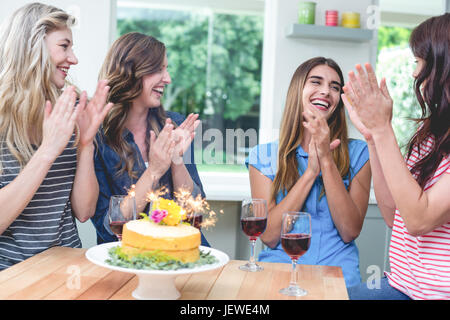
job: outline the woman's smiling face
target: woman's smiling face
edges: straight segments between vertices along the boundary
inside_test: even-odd
[[[72,37],[72,33],[69,28],[65,28],[50,32],[46,35],[45,40],[52,63],[55,66],[54,71],[51,77],[51,81],[60,89],[64,87],[66,78],[69,70],[71,66],[77,64],[78,60],[75,55],[72,49],[73,42]]]
[[[303,90],[302,101],[303,107],[305,111],[311,108],[319,110],[325,119],[329,119],[333,113],[340,101],[341,87],[341,82],[338,73],[332,68],[327,65],[319,65],[313,68],[312,68],[307,77]]]
[[[161,106],[161,99],[164,93],[165,86],[171,83],[171,79],[167,68],[168,66],[168,61],[166,56],[160,70],[154,73],[147,75],[142,78],[143,84],[143,88],[140,96],[135,99],[134,102],[147,107],[153,108]]]

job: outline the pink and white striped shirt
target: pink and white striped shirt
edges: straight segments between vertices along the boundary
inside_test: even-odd
[[[415,237],[409,234],[406,228],[398,210],[396,210],[394,220],[390,245],[389,255],[391,272],[386,274],[389,280],[390,285],[404,293],[413,299],[450,299],[450,221],[442,225],[431,232],[424,235]],[[429,153],[434,143],[434,139],[431,135],[420,147],[420,155],[415,149],[407,160],[407,165],[410,170],[412,165]],[[444,174],[450,174],[450,155],[442,160],[434,175],[426,184],[424,189],[425,191],[432,187],[439,179]]]

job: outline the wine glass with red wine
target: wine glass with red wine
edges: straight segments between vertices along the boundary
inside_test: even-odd
[[[292,261],[292,266],[291,281],[288,287],[281,289],[280,293],[290,296],[303,296],[307,294],[307,291],[299,287],[297,283],[297,276],[296,267],[297,261],[302,255],[306,253],[309,248],[311,240],[311,218],[310,214],[303,212],[285,212],[282,217],[281,244],[286,253],[289,255]]]
[[[108,220],[111,231],[116,235],[119,240],[122,240],[122,235],[123,225],[129,221],[136,219],[136,205],[134,196],[128,195],[115,195],[110,198],[108,214]]]
[[[194,227],[200,230],[201,230],[202,225],[203,221],[203,217],[202,213],[198,213],[196,212],[187,216],[186,220],[185,221],[190,224]]]
[[[262,199],[244,199],[242,202],[241,217],[240,219],[243,232],[249,237],[251,245],[251,252],[249,261],[245,265],[241,265],[239,269],[246,271],[254,272],[263,270],[262,266],[256,264],[255,259],[255,244],[258,237],[265,231],[267,223],[267,219],[268,209],[266,200]]]

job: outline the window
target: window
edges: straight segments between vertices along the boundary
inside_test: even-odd
[[[406,148],[409,140],[417,129],[417,124],[413,119],[421,117],[421,109],[417,101],[413,87],[414,80],[412,74],[415,68],[414,57],[409,47],[409,39],[412,29],[403,27],[399,27],[381,26],[378,31],[378,52],[377,71],[378,79],[381,80],[381,77],[385,77],[390,94],[394,102],[392,124],[399,145],[403,153],[407,151]]]
[[[409,38],[413,28],[432,16],[440,15],[447,11],[449,7],[450,1],[430,0],[426,2],[419,0],[400,0],[396,1],[384,0],[379,0],[381,12],[381,26],[378,31],[378,42],[377,75],[380,80],[383,75],[387,80],[387,84],[394,104],[392,124],[398,143],[403,152],[407,152],[406,147],[409,140],[413,135],[417,128],[417,123],[409,119],[419,118],[421,115],[421,109],[415,95],[413,87],[414,80],[412,74],[415,68],[414,58],[409,47]]]
[[[226,172],[231,173],[248,172],[243,164],[250,148],[257,144],[258,139],[261,77],[263,30],[263,9],[253,10],[238,10],[238,1],[211,1],[225,6],[234,4],[235,8],[219,9],[202,5],[200,0],[191,2],[201,4],[190,8],[182,7],[179,0],[144,2],[119,1],[117,8],[117,32],[119,36],[132,31],[141,32],[155,37],[166,45],[169,67],[172,83],[165,90],[163,104],[165,109],[178,112],[184,115],[191,113],[198,113],[202,122],[201,129],[197,133],[195,140],[195,158],[199,172]],[[261,0],[256,2],[261,8]]]

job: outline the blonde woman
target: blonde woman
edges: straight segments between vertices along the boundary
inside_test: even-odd
[[[145,198],[148,192],[163,187],[168,191],[163,197],[170,199],[182,189],[194,195],[205,196],[194,160],[192,140],[195,128],[199,125],[198,115],[189,115],[186,119],[178,113],[165,111],[161,102],[166,86],[171,84],[165,45],[155,38],[141,33],[133,32],[120,36],[110,48],[100,73],[100,78],[107,79],[110,86],[109,100],[115,104],[105,119],[96,140],[98,148],[95,155],[95,168],[100,188],[100,192],[95,215],[92,219],[97,231],[97,243],[117,241],[106,220],[109,198],[115,194],[126,194],[133,184],[136,197],[137,212],[145,212],[148,208]],[[202,245],[209,245],[202,233]]]
[[[4,269],[53,246],[81,247],[81,243],[76,227],[74,217],[83,223],[93,215],[98,194],[98,186],[95,176],[93,161],[94,149],[93,140],[101,122],[111,106],[105,104],[108,88],[105,82],[100,82],[94,98],[87,104],[86,92],[82,93],[76,106],[77,95],[74,86],[67,87],[62,94],[69,68],[79,62],[72,50],[73,41],[70,28],[75,19],[58,8],[38,3],[33,3],[18,9],[2,27],[0,35],[0,205],[2,212],[0,219],[0,269]],[[74,134],[76,126],[78,134]]]
[[[282,214],[289,211],[306,211],[312,215],[312,236],[309,250],[297,262],[301,264],[328,265],[342,267],[346,285],[351,286],[360,283],[359,260],[358,250],[354,242],[361,230],[368,205],[371,176],[367,146],[364,141],[348,139],[344,108],[341,96],[344,81],[340,67],[332,60],[317,56],[305,62],[298,67],[293,76],[288,91],[286,103],[282,120],[279,140],[266,144],[261,144],[252,149],[246,163],[249,168],[252,197],[266,199],[269,205],[268,224],[265,232],[261,236],[261,240],[268,247],[259,254],[259,261],[292,263],[280,243],[280,237]]]

